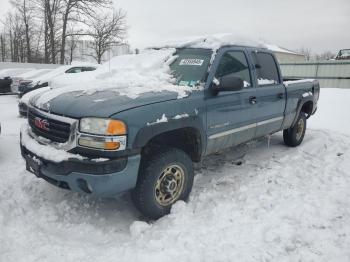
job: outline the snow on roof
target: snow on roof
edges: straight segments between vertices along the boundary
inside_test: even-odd
[[[181,48],[187,47],[196,48],[204,48],[211,49],[215,50],[223,46],[233,45],[238,46],[245,46],[261,48],[265,48],[270,50],[274,52],[287,53],[291,54],[300,55],[300,54],[278,46],[273,44],[266,43],[265,41],[255,39],[251,37],[243,35],[230,33],[226,33],[222,34],[218,34],[202,36],[184,38],[165,42],[165,43],[153,46],[152,48],[168,48],[166,47]]]
[[[181,39],[166,41],[165,43],[161,43],[157,45],[152,46],[152,48],[168,48],[166,47],[181,48],[187,47],[196,48],[202,48],[211,49],[215,50],[223,46],[228,45],[247,46],[258,47],[262,47],[262,48],[266,47],[262,41],[256,40],[249,37],[237,34],[227,33],[223,34],[218,34],[202,36],[189,37]]]
[[[273,44],[269,44],[265,43],[266,48],[274,52],[283,53],[287,53],[296,55],[300,55],[304,56],[302,54],[289,50]]]

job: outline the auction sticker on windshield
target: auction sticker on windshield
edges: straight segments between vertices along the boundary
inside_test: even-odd
[[[179,64],[180,65],[186,65],[197,66],[201,66],[203,64],[204,60],[200,59],[182,59]]]

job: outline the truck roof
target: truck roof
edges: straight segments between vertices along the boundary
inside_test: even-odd
[[[178,40],[168,41],[162,44],[155,45],[150,48],[156,49],[165,48],[200,48],[216,50],[222,47],[227,46],[237,46],[258,48],[269,49],[269,45],[262,41],[253,39],[246,36],[236,34],[228,33],[226,34],[219,34],[203,36],[191,37],[186,38]]]
[[[265,41],[255,39],[251,37],[237,34],[229,33],[224,34],[218,34],[202,36],[190,37],[169,41],[155,45],[151,46],[150,49],[173,48],[200,48],[216,50],[222,47],[228,46],[251,47],[249,48],[265,49],[269,50],[275,53],[285,53],[297,55],[301,55],[300,53],[284,48],[274,44],[268,43]]]

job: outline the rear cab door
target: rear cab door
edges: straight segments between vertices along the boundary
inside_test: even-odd
[[[257,86],[255,94],[255,108],[254,113],[256,117],[256,125],[257,123],[255,137],[261,137],[275,132],[281,129],[284,118],[286,103],[286,90],[280,72],[277,60],[273,54],[266,50],[257,50],[251,49],[249,53],[254,64],[254,81],[256,86]]]
[[[253,67],[249,59],[247,51],[243,48],[237,47],[226,47],[220,49],[212,65],[208,79],[208,86],[205,91],[205,96],[207,111],[207,146],[206,155],[250,140],[254,138],[256,125],[254,104],[250,99],[255,96],[255,86],[251,72]],[[218,93],[213,92],[210,87],[215,82],[220,82],[220,78],[227,75],[232,75],[240,78],[244,81],[245,86],[242,90],[236,91],[222,91]]]

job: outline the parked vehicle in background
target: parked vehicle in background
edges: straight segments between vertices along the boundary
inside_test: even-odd
[[[135,205],[145,216],[156,219],[170,212],[171,207],[177,200],[186,200],[191,192],[194,176],[193,162],[200,162],[203,157],[236,145],[283,130],[283,138],[286,145],[293,147],[300,145],[305,135],[307,119],[316,111],[320,89],[317,80],[304,80],[283,82],[278,63],[273,53],[266,48],[250,46],[230,39],[205,38],[178,46],[149,50],[137,55],[128,55],[115,58],[111,63],[111,70],[105,67],[96,71],[95,81],[85,82],[59,90],[51,90],[31,97],[28,113],[28,124],[21,129],[21,151],[26,163],[26,169],[55,186],[98,197],[112,197],[121,192],[132,190],[132,198]]]
[[[18,89],[21,84],[25,84],[30,83],[33,81],[31,80],[41,76],[42,76],[52,71],[54,69],[37,69],[39,70],[35,70],[23,73],[23,74],[16,76],[12,78],[11,91],[12,93],[17,94],[18,94]]]
[[[341,49],[335,59],[338,60],[350,60],[350,49],[342,49],[342,51]]]
[[[12,68],[10,69],[6,69],[0,70],[0,93],[7,93],[11,92],[11,90],[12,78],[21,74],[31,71],[35,71],[35,69],[33,68]]]
[[[97,66],[96,64],[80,63],[82,64],[76,63],[72,65],[62,66],[57,68],[43,75],[29,80],[30,81],[22,82],[18,87],[18,93],[19,97],[21,97],[25,94],[36,89],[44,87],[49,86],[51,81],[53,81],[55,78],[60,76],[64,74],[71,74],[85,72],[92,71],[96,70]]]
[[[98,65],[88,65],[84,64],[84,66],[80,66],[76,65],[72,66],[63,66],[56,69],[44,75],[31,80],[26,81],[22,81],[19,85],[18,90],[18,95],[21,99],[20,98],[18,106],[19,108],[19,112],[20,116],[27,117],[28,102],[32,94],[31,93],[35,94],[40,93],[42,88],[45,88],[55,86],[55,81],[60,82],[62,78],[65,79],[69,75],[75,75],[79,73],[83,73],[95,71]]]

